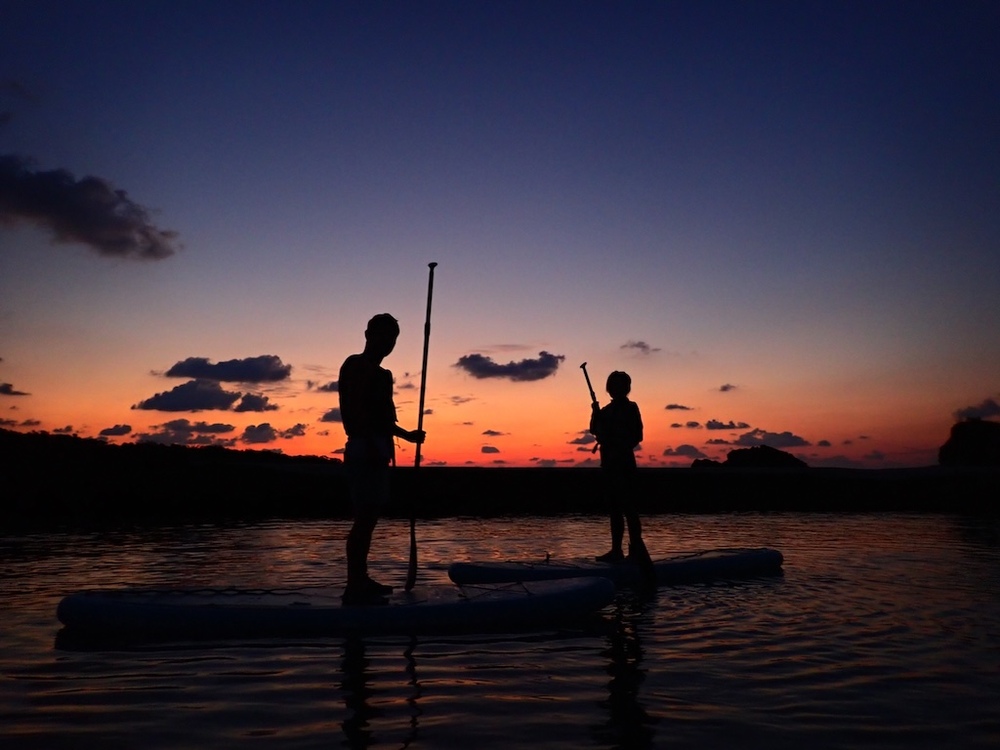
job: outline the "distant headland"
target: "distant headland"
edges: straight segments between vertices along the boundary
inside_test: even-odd
[[[350,516],[342,464],[337,458],[289,456],[273,452],[141,443],[115,445],[97,439],[0,429],[4,492],[0,505],[0,523],[5,527],[127,523],[247,520],[267,518],[338,518]],[[958,423],[941,449],[940,465],[913,469],[812,469],[790,454],[768,447],[734,450],[724,463],[696,461],[691,468],[645,468],[638,470],[637,499],[641,513],[918,511],[997,514],[1000,488],[1000,422]],[[409,516],[412,501],[419,517],[586,514],[603,512],[595,468],[399,467],[393,471],[394,499],[387,515]]]

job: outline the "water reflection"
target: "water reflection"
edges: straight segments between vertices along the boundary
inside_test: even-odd
[[[340,726],[344,735],[340,745],[356,750],[363,750],[378,743],[374,725],[384,712],[377,705],[381,701],[375,686],[377,676],[372,669],[372,663],[367,651],[368,647],[363,637],[353,636],[345,639],[341,664],[341,680],[340,685],[346,715]],[[418,678],[415,654],[417,639],[412,637],[403,653],[409,691],[405,703],[409,710],[408,730],[402,740],[401,747],[408,747],[416,741],[422,711],[418,702],[423,692]]]
[[[408,683],[413,689],[411,694],[407,697],[406,702],[410,710],[410,732],[404,741],[402,747],[406,748],[416,739],[419,720],[422,711],[419,705],[419,699],[423,693],[417,674],[414,653],[417,643],[416,638],[412,638],[404,654],[406,665],[405,670],[408,677]]]
[[[597,738],[615,747],[644,748],[652,747],[658,718],[650,715],[640,700],[642,683],[646,680],[647,672],[643,664],[645,653],[640,639],[641,621],[645,613],[655,606],[656,594],[643,596],[627,591],[616,599],[612,621],[607,636],[607,644],[600,654],[608,660],[605,670],[610,677],[608,684],[608,698],[601,703],[607,714],[607,722],[594,728]]]
[[[377,714],[370,701],[376,692],[370,683],[369,674],[370,662],[366,655],[366,646],[364,640],[358,637],[352,637],[345,640],[343,657],[341,663],[342,680],[340,685],[343,695],[347,715],[341,725],[344,737],[342,744],[354,750],[367,748],[371,745],[373,733],[370,724]]]

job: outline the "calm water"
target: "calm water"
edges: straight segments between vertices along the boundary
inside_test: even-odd
[[[646,538],[654,555],[723,546],[772,546],[786,554],[784,576],[752,581],[662,589],[653,601],[637,602],[626,594],[595,617],[568,628],[497,636],[159,644],[130,649],[73,651],[56,648],[55,606],[62,595],[78,588],[154,584],[278,587],[324,583],[343,576],[342,522],[285,522],[232,527],[192,526],[136,531],[0,537],[0,745],[5,748],[454,747],[653,748],[995,748],[1000,746],[1000,521],[942,516],[781,514],[647,517]],[[605,521],[590,518],[443,521],[419,523],[420,583],[447,582],[445,567],[454,559],[563,557],[602,552],[606,544]],[[388,520],[377,530],[376,574],[401,585],[408,551],[406,522]]]

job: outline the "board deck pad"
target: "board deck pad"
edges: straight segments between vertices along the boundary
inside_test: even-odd
[[[516,581],[535,581],[600,577],[610,579],[618,586],[633,586],[643,583],[643,570],[638,564],[629,562],[615,563],[599,562],[592,558],[576,558],[567,560],[472,562],[456,562],[449,566],[448,574],[453,581],[460,584],[480,584]],[[658,586],[665,586],[780,573],[784,557],[779,551],[768,548],[721,548],[678,554],[653,560]]]
[[[409,592],[394,591],[382,605],[345,605],[341,603],[342,587],[311,587],[283,590],[223,589],[130,589],[81,591],[62,598],[57,608],[57,616],[69,632],[107,637],[203,639],[241,637],[327,636],[348,634],[463,633],[530,628],[569,621],[602,608],[614,598],[615,588],[612,582],[600,579],[485,584],[417,586]]]

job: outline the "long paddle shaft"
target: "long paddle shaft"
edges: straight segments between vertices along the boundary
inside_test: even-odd
[[[426,314],[425,319],[421,376],[418,410],[417,430],[422,432],[423,424],[429,345],[431,326],[431,318],[434,272],[437,263],[431,262],[429,266],[429,273]],[[410,542],[409,561],[405,589],[408,593],[414,586],[416,581],[417,559],[417,550],[415,530],[415,503],[411,497],[410,530]],[[416,445],[414,469],[418,469],[421,461],[421,442]]]

